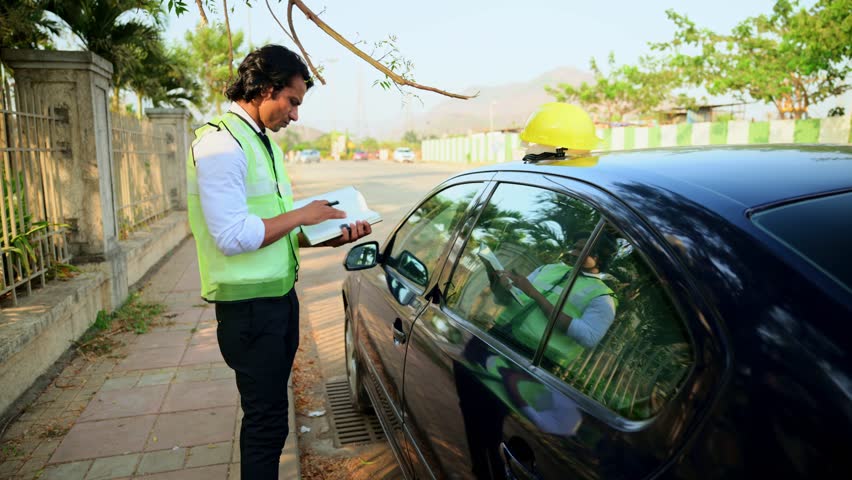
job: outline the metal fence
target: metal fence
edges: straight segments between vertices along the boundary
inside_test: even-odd
[[[30,295],[34,287],[43,287],[48,279],[62,275],[71,259],[66,237],[67,225],[62,224],[63,216],[59,181],[58,162],[64,152],[54,141],[57,123],[68,120],[34,96],[17,94],[13,86],[4,78],[0,95],[0,175],[2,179],[2,205],[0,209],[0,222],[2,226],[2,251],[0,257],[0,306],[16,305],[19,295]]]
[[[126,239],[129,234],[166,215],[170,207],[167,194],[164,190],[164,180],[163,176],[165,159],[173,157],[175,142],[166,135],[159,134],[150,121],[138,119],[128,115],[112,113],[112,132],[114,195],[117,207],[116,211],[120,239]]]

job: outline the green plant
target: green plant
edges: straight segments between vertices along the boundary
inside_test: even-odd
[[[158,321],[166,308],[164,304],[144,302],[140,301],[141,292],[137,292],[130,295],[123,305],[114,312],[110,313],[103,310],[99,311],[96,320],[90,328],[75,345],[82,354],[92,354],[98,356],[110,353],[120,343],[112,339],[115,334],[125,332],[132,332],[138,334],[143,334],[148,332],[152,326],[159,325]]]
[[[48,268],[48,279],[68,280],[74,277],[81,272],[80,268],[73,265],[60,262],[52,262]]]
[[[36,237],[44,234],[50,227],[59,228],[70,228],[70,225],[45,221],[32,222],[33,217],[28,208],[27,194],[23,172],[18,172],[14,180],[3,180],[3,201],[6,221],[5,232],[18,232],[9,238],[9,245],[0,249],[5,254],[10,254],[8,261],[7,270],[16,269],[21,276],[29,276],[32,271],[32,265],[38,263],[38,254],[36,248]],[[16,257],[20,262],[19,268],[15,261]],[[46,263],[51,264],[50,259],[43,259]]]
[[[18,441],[12,440],[2,444],[0,447],[0,461],[5,461],[6,459],[18,457],[23,453],[20,448]]]

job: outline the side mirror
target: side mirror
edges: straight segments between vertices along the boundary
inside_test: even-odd
[[[428,277],[428,272],[427,268],[420,259],[413,255],[408,250],[404,250],[401,254],[397,262],[397,269],[407,278],[417,284],[424,287],[427,285]]]
[[[354,271],[366,269],[374,267],[377,263],[378,257],[378,241],[371,241],[353,247],[348,253],[343,263],[344,267],[347,271]]]

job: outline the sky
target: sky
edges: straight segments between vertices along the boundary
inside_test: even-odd
[[[555,68],[569,66],[587,70],[592,56],[603,63],[611,50],[619,63],[631,63],[651,51],[647,43],[671,40],[675,29],[664,13],[671,8],[687,15],[699,25],[726,33],[743,18],[771,11],[773,0],[666,0],[624,1],[529,0],[525,2],[498,0],[431,0],[427,1],[359,0],[303,0],[327,24],[352,41],[363,40],[362,48],[370,52],[373,43],[395,35],[401,55],[414,63],[414,79],[421,83],[452,92],[462,92],[477,87],[527,81]],[[323,64],[326,84],[311,88],[300,111],[300,123],[325,131],[345,129],[359,135],[381,136],[381,132],[410,115],[422,114],[448,98],[431,92],[418,92],[419,101],[372,84],[385,76],[342,47],[294,9],[296,33],[315,64]],[[230,17],[231,30],[242,30],[255,47],[271,42],[297,48],[271,17],[264,0],[253,0],[251,9],[241,0],[229,1],[234,10]],[[196,26],[200,18],[194,1],[187,0],[189,11],[178,17],[171,12],[166,36],[169,40],[182,42],[184,34]],[[268,0],[280,20],[286,25],[286,1]],[[220,6],[215,13],[207,12],[211,22],[224,20]],[[824,116],[826,110],[839,102],[813,109],[812,116]],[[852,96],[846,94],[839,103],[852,110]]]

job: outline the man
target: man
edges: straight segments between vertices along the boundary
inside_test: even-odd
[[[203,298],[216,305],[217,335],[221,352],[226,362],[234,371],[244,414],[240,436],[242,479],[278,479],[278,462],[288,431],[288,410],[286,386],[299,340],[299,304],[293,287],[298,275],[299,259],[298,246],[307,246],[299,226],[316,224],[331,219],[345,218],[345,213],[330,206],[324,201],[316,201],[294,210],[291,184],[283,163],[283,152],[265,136],[268,129],[274,132],[298,120],[298,109],[312,84],[307,67],[297,54],[281,46],[268,45],[250,53],[239,66],[237,78],[225,93],[232,102],[228,112],[198,129],[187,163],[189,219],[197,247]],[[359,221],[341,229],[341,236],[321,244],[336,247],[356,240],[372,232],[369,223]]]
[[[549,362],[566,367],[583,349],[594,348],[601,340],[614,322],[617,305],[613,290],[602,281],[607,262],[617,250],[616,242],[606,234],[602,234],[585,259],[563,307],[557,316],[553,332],[544,355]],[[495,271],[494,285],[507,307],[497,320],[497,324],[511,327],[513,337],[534,349],[540,340],[554,308],[574,267],[561,262],[541,266],[525,277],[506,270]],[[587,235],[581,234],[568,253],[569,257],[578,258],[585,245]],[[510,301],[506,293],[516,288],[524,294],[521,300]]]

